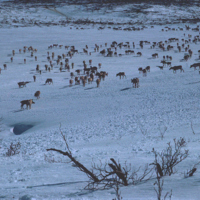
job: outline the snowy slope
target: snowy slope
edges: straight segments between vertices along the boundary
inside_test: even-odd
[[[179,38],[179,44],[183,44],[182,39],[188,40],[188,33],[194,37],[200,33],[185,29],[185,24],[169,25],[176,30],[168,30],[164,25],[151,27],[148,23],[145,28],[139,31],[126,31],[107,28],[100,30],[96,27],[79,25],[53,26],[48,27],[44,26],[23,27],[13,28],[14,23],[10,22],[12,26],[2,25],[0,34],[1,56],[0,65],[2,70],[0,77],[0,105],[2,121],[0,136],[0,154],[1,162],[0,195],[1,199],[18,199],[26,195],[28,199],[111,199],[115,198],[114,189],[93,192],[82,189],[87,185],[88,177],[74,167],[62,156],[56,153],[46,151],[47,148],[56,148],[65,150],[65,144],[60,134],[59,127],[66,136],[74,156],[87,167],[90,168],[92,161],[96,163],[109,161],[112,157],[124,164],[127,160],[135,168],[152,163],[154,159],[152,148],[160,152],[175,138],[184,137],[188,143],[186,147],[189,151],[189,157],[177,166],[179,172],[169,177],[164,177],[164,193],[173,189],[172,199],[190,199],[195,200],[199,199],[199,171],[192,177],[185,179],[183,173],[192,168],[199,160],[199,145],[200,139],[199,112],[200,108],[199,103],[199,71],[189,68],[192,63],[199,62],[198,57],[199,43],[188,43],[193,52],[192,58],[187,61],[182,60],[185,53],[184,49],[178,53],[177,42],[168,43],[175,48],[169,51],[162,51],[158,47],[150,48],[153,42],[165,41],[172,37]],[[104,82],[102,80],[98,89],[95,81],[91,84],[69,86],[70,72],[60,72],[55,60],[53,62],[54,66],[50,73],[46,71],[44,65],[49,63],[47,59],[47,52],[55,52],[55,58],[68,50],[64,49],[65,45],[75,46],[79,53],[68,59],[70,64],[74,61],[75,67],[70,71],[75,73],[75,69],[81,69],[83,75],[83,59],[89,67],[89,60],[92,59],[92,66],[98,66],[98,62],[103,64],[100,70],[108,72]],[[156,199],[156,194],[154,190],[155,175],[150,181],[134,186],[120,188],[123,199]],[[117,53],[123,56],[105,57],[94,51],[95,45],[101,45],[100,50],[105,49],[105,42],[109,46],[114,41],[135,43],[134,55],[125,55],[127,48],[117,49]],[[173,73],[167,66],[161,71],[157,66],[162,66],[160,62],[165,55],[173,56],[172,66],[182,65],[185,73]],[[11,143],[21,142],[20,154],[9,157],[4,155]],[[20,135],[15,135],[12,131],[16,123],[34,126]],[[20,110],[20,100],[34,99],[35,103],[30,110]],[[24,46],[36,48],[37,61],[32,57],[30,52],[18,53]],[[26,9],[16,10],[16,17],[23,17],[18,12],[24,12],[25,20],[35,19],[35,15],[29,15]],[[138,72],[138,68],[150,66],[151,70],[145,77]],[[49,18],[52,24],[52,18],[57,20],[55,12],[52,16],[51,11],[47,11],[40,16]],[[133,88],[131,81],[135,76],[140,79],[140,88]],[[31,81],[23,88],[19,88],[16,83],[22,81]],[[126,78],[120,80],[116,75],[119,72],[126,72]],[[151,44],[145,44],[142,50],[139,45],[140,40],[147,40]],[[41,90],[41,98],[37,100],[33,95],[37,90]],[[44,85],[47,78],[53,78],[53,85]],[[91,55],[87,55],[82,52],[86,44]],[[42,71],[41,75],[35,70],[38,63]],[[56,47],[48,49],[53,44],[63,45],[63,48]],[[167,130],[162,140],[160,134],[167,126]],[[158,53],[159,58],[152,58],[152,53]],[[16,52],[11,63],[12,49]],[[137,57],[136,52],[142,52],[142,57]],[[33,82],[33,75],[37,75],[36,82]],[[192,24],[190,28],[196,28],[198,24]],[[7,70],[3,70],[3,64],[7,64]],[[192,132],[191,122],[195,132],[195,136]],[[115,15],[113,11],[110,15],[113,19]],[[128,28],[127,23],[121,28]],[[24,57],[28,61],[24,65]],[[141,24],[134,27],[142,28]],[[55,159],[53,163],[47,161]],[[178,27],[183,28],[182,32]],[[12,19],[7,14],[7,18]],[[156,7],[152,9],[160,9]]]

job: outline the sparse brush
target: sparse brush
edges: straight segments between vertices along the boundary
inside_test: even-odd
[[[67,151],[63,151],[55,148],[45,149],[48,151],[55,151],[63,155],[68,157],[75,167],[79,170],[83,172],[87,175],[89,179],[88,184],[85,188],[86,189],[98,190],[101,189],[108,189],[114,187],[133,185],[135,185],[143,180],[148,180],[152,177],[152,173],[153,168],[149,169],[148,165],[146,166],[144,170],[140,176],[138,174],[140,167],[136,170],[133,170],[130,164],[125,163],[123,168],[119,162],[116,162],[115,158],[110,158],[110,163],[108,163],[102,164],[101,160],[99,165],[98,165],[94,163],[89,171],[89,169],[88,169],[73,156],[66,139],[60,128],[60,132],[67,148]],[[56,161],[53,158],[52,162]]]
[[[122,200],[123,199],[121,195],[121,193],[119,189],[119,185],[116,177],[116,183],[114,187],[113,187],[115,191],[116,196],[117,197],[111,200]]]
[[[169,176],[176,172],[175,166],[187,158],[189,154],[189,150],[182,150],[186,145],[187,144],[184,138],[180,138],[179,140],[174,139],[174,149],[169,141],[168,146],[168,147],[160,153],[157,153],[153,148],[153,151],[152,151],[155,155],[155,160],[152,164],[156,166],[157,171],[160,175],[161,176],[169,175]]]
[[[20,151],[21,145],[19,141],[17,144],[15,144],[11,143],[9,148],[7,148],[7,153],[6,151],[5,156],[9,156],[8,157],[16,155],[20,153]]]
[[[171,191],[166,193],[164,197],[165,198],[162,198],[162,194],[164,182],[164,180],[161,181],[161,178],[157,176],[157,181],[153,184],[158,186],[156,187],[158,188],[154,188],[155,191],[157,195],[157,200],[165,200],[168,196],[170,200],[171,200],[172,193],[172,189]]]
[[[145,128],[141,126],[139,127],[141,132],[143,136],[147,136],[147,129],[145,129]]]
[[[159,128],[161,139],[163,139],[166,131],[167,131],[167,127],[165,126],[162,131],[161,128]]]

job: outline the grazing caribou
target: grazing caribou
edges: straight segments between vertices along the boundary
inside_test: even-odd
[[[40,91],[36,91],[34,95],[38,100],[40,97],[41,92]]]
[[[21,104],[21,109],[23,109],[23,106],[26,105],[27,110],[28,108],[31,109],[31,105],[36,103],[32,101],[34,100],[32,99],[28,100],[24,100],[20,102]]]
[[[140,67],[138,69],[139,73],[141,73],[143,69],[144,68]]]
[[[74,73],[72,71],[70,74],[71,78],[73,78],[74,77]]]
[[[53,84],[53,80],[50,78],[48,78],[45,83],[45,86],[48,82],[49,86],[51,84]]]
[[[200,63],[195,63],[191,65],[190,68],[194,68],[195,71],[198,66],[200,70]]]
[[[137,52],[137,56],[142,56],[142,53],[141,52]]]
[[[69,85],[72,86],[73,82],[73,80],[71,78],[69,81]]]
[[[83,87],[85,87],[86,81],[85,77],[83,77],[82,80]]]
[[[153,55],[152,53],[152,58],[158,58],[158,53],[154,53]]]
[[[133,82],[133,88],[135,85],[135,88],[138,88],[139,86],[139,78],[135,78],[131,79],[132,84]]]
[[[146,69],[146,71],[150,72],[150,66],[148,66],[144,69]]]
[[[116,74],[116,77],[119,76],[121,80],[121,77],[124,77],[122,78],[126,77],[125,72],[118,72],[120,73]]]
[[[77,72],[77,75],[80,75],[80,71],[82,71],[78,69],[74,71]]]
[[[173,70],[173,73],[176,73],[176,70],[180,70],[181,73],[183,71],[184,73],[184,71],[181,65],[177,65],[179,66],[169,67],[171,68],[168,70]]]
[[[75,77],[75,84],[80,84],[80,82],[79,77]]]
[[[100,81],[100,79],[97,79],[96,82],[97,83],[97,87],[99,87]]]
[[[18,82],[19,89],[20,88],[23,86],[24,87],[25,86],[26,88],[26,84],[30,82]]]
[[[159,70],[163,70],[163,66],[158,66],[157,67],[161,69]]]
[[[93,79],[92,78],[88,78],[88,84],[92,83]]]
[[[148,70],[144,69],[142,70],[144,78],[146,75],[147,77],[147,71]]]
[[[186,56],[185,54],[183,59],[186,61],[190,58],[190,55],[186,54]]]
[[[101,68],[102,64],[100,63],[98,63],[99,70]]]

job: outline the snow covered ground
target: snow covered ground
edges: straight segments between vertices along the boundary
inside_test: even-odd
[[[1,7],[1,13],[0,52],[1,56],[0,65],[1,69],[0,80],[0,106],[2,121],[0,136],[0,157],[1,161],[0,192],[0,199],[30,199],[34,200],[77,199],[112,199],[116,197],[114,189],[99,191],[89,191],[83,189],[87,184],[88,178],[85,174],[79,171],[63,156],[57,153],[45,151],[49,148],[56,148],[64,151],[66,148],[59,129],[65,134],[73,155],[86,167],[91,168],[91,163],[108,162],[110,158],[114,158],[123,164],[127,161],[136,169],[154,162],[154,156],[152,148],[159,152],[166,148],[168,142],[173,143],[174,138],[184,137],[187,142],[185,149],[189,150],[188,158],[175,167],[179,171],[171,176],[164,177],[164,186],[163,195],[172,189],[172,200],[198,200],[200,183],[198,165],[196,174],[189,178],[184,178],[184,173],[191,169],[199,161],[200,127],[199,123],[200,113],[200,92],[199,70],[190,69],[191,64],[199,62],[199,42],[190,42],[186,44],[193,52],[192,57],[186,61],[182,59],[186,53],[184,47],[180,53],[177,48],[177,42],[181,45],[186,42],[181,40],[193,40],[195,36],[199,36],[199,31],[191,30],[199,24],[179,23],[175,20],[187,15],[188,20],[194,19],[198,8],[194,6],[186,10],[182,9],[176,14],[177,7],[168,7],[157,6],[145,8],[149,14],[142,14],[135,19],[125,13],[131,6],[118,7],[113,10],[87,11],[82,6],[66,6],[48,9],[43,6],[28,8],[22,4],[21,8]],[[83,76],[83,60],[89,66],[89,59],[92,59],[92,66],[98,66],[98,62],[103,64],[99,71],[106,71],[108,74],[97,89],[95,80],[92,84],[69,86],[70,72],[80,69]],[[147,182],[120,188],[123,199],[156,199],[156,194],[154,190],[156,174]],[[117,48],[117,56],[107,57],[94,50],[96,44],[100,46],[100,51],[107,48],[105,42],[110,46],[113,41],[126,43],[130,42],[130,50],[134,50],[135,54],[124,54],[128,47]],[[60,71],[56,61],[58,55],[66,54],[69,50],[65,49],[66,45],[74,47],[80,52],[69,59],[69,64],[74,63],[74,69]],[[162,66],[161,60],[167,55],[172,57],[172,66],[182,65],[184,73],[179,71],[175,73],[166,66],[161,71],[158,66]],[[179,41],[166,43],[165,47],[170,44],[174,49],[162,51],[158,46],[151,48],[153,42],[168,41],[169,38],[179,38]],[[11,143],[15,143],[21,143],[20,153],[9,157],[5,155]],[[53,69],[49,72],[45,70],[45,64],[50,64],[47,60],[47,53],[55,52],[55,58],[53,62]],[[33,127],[19,135],[13,134],[13,128],[17,125],[29,125]],[[35,102],[29,110],[20,108],[20,101],[32,98]],[[37,62],[29,51],[18,53],[24,46],[36,48]],[[151,69],[145,78],[138,70],[139,66],[144,68],[149,65]],[[140,79],[140,88],[134,88],[130,80],[136,77]],[[26,87],[19,89],[17,82],[28,81]],[[143,40],[151,42],[141,49],[139,42]],[[53,78],[53,85],[44,85],[47,78]],[[37,90],[41,91],[41,99],[35,99],[34,94]],[[115,77],[118,72],[125,72],[126,78]],[[86,19],[91,22],[87,24],[76,24],[80,20]],[[61,48],[57,47],[51,49],[47,47],[54,44],[63,45]],[[91,55],[83,53],[86,44]],[[43,73],[35,72],[38,63]],[[164,13],[169,17],[170,24],[165,25],[166,19]],[[125,31],[124,28],[132,28],[136,31]],[[160,133],[167,129],[162,140]],[[158,58],[152,58],[153,53],[158,53]],[[100,23],[113,21],[114,25]],[[189,9],[194,16],[188,17]],[[186,30],[185,25],[189,25],[192,29]],[[7,64],[8,69],[4,70],[3,64]],[[142,56],[137,56],[136,52],[142,52]],[[17,53],[13,56],[12,49]],[[32,81],[35,74],[36,82]],[[113,30],[114,26],[120,30]],[[131,45],[135,42],[135,48]],[[128,24],[132,20],[133,24]],[[91,21],[95,22],[94,26]]]

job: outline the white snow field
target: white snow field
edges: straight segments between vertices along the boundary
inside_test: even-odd
[[[134,25],[117,25],[118,19],[122,19],[123,9],[115,8],[119,14],[114,11],[108,11],[108,15],[99,13],[94,19],[101,17],[108,21],[113,17],[115,24],[112,26],[103,24],[103,29],[99,30],[100,24],[95,25],[73,24],[71,20],[70,24],[60,25],[53,25],[54,21],[59,21],[58,17],[62,18],[65,16],[42,7],[32,8],[38,10],[31,13],[30,9],[22,8],[11,9],[10,6],[1,8],[0,51],[1,58],[0,63],[1,70],[0,79],[0,115],[2,119],[0,128],[0,199],[43,200],[53,200],[68,199],[75,200],[98,199],[110,200],[116,198],[115,189],[93,191],[84,189],[89,179],[86,174],[78,170],[68,158],[58,153],[45,149],[54,148],[66,151],[66,146],[59,129],[65,135],[72,154],[76,159],[90,170],[92,163],[109,162],[112,157],[124,166],[126,163],[136,170],[141,166],[140,175],[146,164],[154,163],[155,157],[152,149],[159,152],[167,148],[167,142],[173,144],[174,139],[184,138],[188,144],[182,150],[189,150],[189,156],[176,166],[177,173],[163,177],[164,183],[162,197],[168,192],[172,190],[172,200],[200,200],[200,175],[198,162],[200,161],[200,80],[199,69],[195,70],[189,66],[200,61],[199,57],[200,41],[193,42],[194,37],[199,35],[198,24],[183,23],[151,26],[154,22],[151,17],[157,19],[155,14],[149,16],[149,22],[142,18],[143,23]],[[155,188],[156,174],[155,169],[153,175],[148,181],[143,181],[139,184],[120,187],[122,199],[145,200],[157,199]],[[69,85],[70,71],[79,77],[83,74],[83,61],[90,67],[89,62],[92,58],[92,66],[102,65],[98,71],[106,71],[108,74],[97,89],[96,76],[91,84],[81,85]],[[69,60],[69,66],[73,62],[75,67],[68,72],[64,67],[61,73],[56,61],[58,55],[67,54],[71,46],[75,46],[79,53],[75,53],[72,57],[66,56]],[[99,54],[101,50],[109,48],[113,41],[125,44],[130,43],[130,49],[124,46],[121,48],[117,47],[117,54],[110,57]],[[179,70],[175,73],[166,64],[162,70],[157,66],[163,66],[161,60],[167,55],[172,57],[171,66],[183,65],[184,73]],[[40,20],[44,22],[51,23],[50,25],[29,25],[21,22],[17,25],[10,19],[25,18],[21,21]],[[18,144],[22,144],[18,154],[11,156],[6,155],[11,144]],[[186,52],[184,47],[179,53],[177,43],[192,50],[193,54],[187,61],[183,59]],[[20,101],[30,99],[35,102],[30,109],[21,109]],[[56,53],[52,60],[53,68],[50,72],[45,70],[45,65],[50,66],[46,56]],[[184,174],[196,164],[197,170],[192,177],[185,178]],[[25,127],[29,126],[28,130],[20,134],[13,133],[14,127]],[[137,70],[144,67],[151,66],[150,72],[145,76]],[[157,43],[161,41],[165,44],[165,50],[161,50],[157,45],[152,49],[153,42]],[[30,51],[23,52],[24,46],[36,48],[32,58]],[[134,88],[131,79],[139,77],[139,88]],[[26,87],[19,88],[17,82],[27,81]],[[115,77],[118,72],[125,72],[126,78]],[[156,6],[151,8],[159,11],[170,8]],[[140,41],[149,41],[142,49],[139,45]],[[53,84],[45,84],[46,78],[52,78]],[[34,93],[39,90],[41,94],[39,98],[34,97]],[[133,50],[135,54],[125,54],[125,50]],[[124,28],[134,27],[135,31],[125,31]],[[178,38],[179,41],[169,42],[168,38]],[[60,47],[47,48],[54,44],[64,45]],[[36,65],[40,66],[41,74],[36,71]],[[88,55],[82,51],[88,45]],[[171,50],[166,50],[167,44],[173,46]],[[152,58],[153,53],[158,53],[158,58]],[[101,48],[95,52],[95,43]],[[81,74],[77,75],[75,70],[81,69]],[[59,7],[55,9],[63,12],[64,8]],[[137,56],[137,52],[141,52],[143,56]],[[184,25],[191,26],[188,31]],[[81,11],[77,17],[81,19]],[[32,81],[35,74],[36,82]],[[120,30],[113,30],[115,26]],[[15,49],[15,56],[11,54]],[[193,9],[197,12],[199,7]],[[160,137],[163,132],[165,137]],[[8,66],[4,70],[4,64]],[[185,45],[185,40],[189,41]],[[69,45],[69,49],[64,48]],[[19,54],[19,49],[23,50]]]

